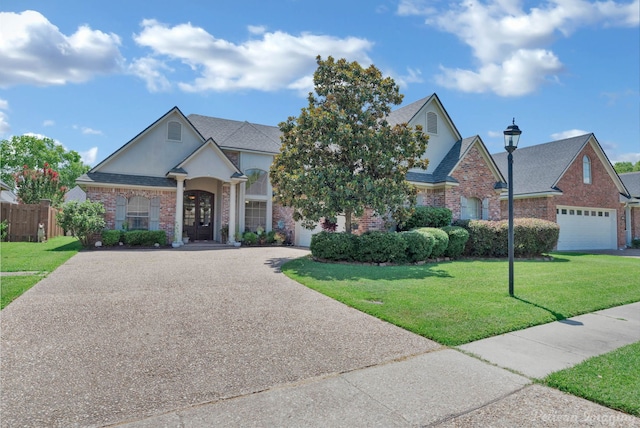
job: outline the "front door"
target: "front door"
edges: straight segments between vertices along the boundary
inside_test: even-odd
[[[194,190],[185,192],[183,205],[184,209],[183,214],[184,233],[193,241],[198,240],[213,240],[213,220],[214,194],[203,191]]]

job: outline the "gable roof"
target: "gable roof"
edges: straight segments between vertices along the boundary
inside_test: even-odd
[[[410,172],[407,175],[407,180],[411,182],[422,183],[458,183],[458,181],[451,175],[458,165],[475,143],[479,144],[480,150],[484,153],[489,165],[497,180],[496,187],[502,187],[499,185],[505,181],[504,177],[486,148],[480,137],[478,135],[465,138],[456,142],[444,158],[432,173]]]
[[[269,153],[279,153],[281,145],[280,137],[281,133],[278,127],[256,124],[245,121],[238,121],[205,116],[195,114],[191,114],[187,118],[205,139],[213,139],[220,148],[245,150]]]
[[[220,173],[219,168],[223,171],[226,166],[229,178],[246,178],[240,170],[228,157],[220,148],[213,139],[209,138],[206,142],[197,148],[169,171],[167,172],[167,176],[169,177],[177,175],[188,175],[191,179],[191,173],[198,173],[193,171],[187,171],[185,168],[190,162],[195,161],[197,157],[201,156],[207,150],[211,150],[216,154],[213,163],[210,158],[207,162],[207,169],[211,168],[216,162],[221,161],[222,163],[217,164],[218,166],[213,168],[216,173]],[[226,181],[227,177],[221,176],[213,176],[209,174],[207,175],[221,180]],[[202,165],[200,165],[200,170],[202,170]]]
[[[418,113],[422,108],[430,102],[434,101],[442,111],[444,113],[445,119],[451,127],[458,139],[462,138],[458,130],[452,120],[436,93],[434,93],[427,97],[420,99],[400,108],[389,113],[387,117],[387,121],[392,127],[398,124],[410,122]]]
[[[556,186],[566,171],[574,161],[585,146],[591,141],[596,152],[605,165],[610,175],[621,193],[626,193],[623,183],[613,169],[609,161],[593,133],[583,135],[518,149],[513,152],[513,181],[514,195],[561,194],[562,190]],[[506,176],[508,168],[506,151],[491,155],[502,174]]]
[[[640,172],[632,172],[628,173],[623,173],[619,174],[620,179],[621,179],[629,193],[631,197],[636,199],[640,199]]]
[[[177,106],[175,106],[155,121],[114,152],[91,169],[89,172],[94,172],[98,170],[102,166],[107,163],[112,159],[116,157],[125,150],[133,144],[134,142],[147,133],[166,118],[175,112],[175,113],[179,114],[192,129],[193,131],[201,137],[204,143],[204,139],[199,132]]]

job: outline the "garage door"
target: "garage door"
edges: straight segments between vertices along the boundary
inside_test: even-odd
[[[320,224],[317,224],[315,228],[312,230],[307,229],[303,227],[299,221],[295,227],[295,243],[297,246],[308,247],[310,246],[311,240],[312,235],[320,232],[323,230]],[[337,216],[338,225],[336,231],[341,232],[345,230],[345,216]]]
[[[560,227],[560,232],[558,244],[558,250],[580,250],[613,249],[617,249],[617,236],[616,211],[609,209],[579,207],[557,206],[557,222]]]

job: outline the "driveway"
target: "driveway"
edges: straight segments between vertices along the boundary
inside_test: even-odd
[[[276,248],[225,248],[194,251],[168,250],[142,250],[88,251],[79,253],[0,313],[1,330],[0,411],[2,426],[99,426],[135,420],[226,398],[241,396],[285,384],[358,369],[441,348],[435,343],[352,309],[292,281],[278,271],[282,262],[308,254],[304,249]]]

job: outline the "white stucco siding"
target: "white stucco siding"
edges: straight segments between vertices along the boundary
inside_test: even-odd
[[[163,176],[185,158],[203,144],[202,140],[178,114],[174,113],[156,124],[135,140],[130,143],[99,167],[98,172],[110,173],[144,175],[149,176]],[[179,121],[182,125],[182,142],[167,140],[167,124],[171,121]]]
[[[218,179],[222,181],[229,181],[231,176],[237,171],[230,164],[219,149],[215,148],[216,147],[210,142],[182,165],[182,168],[188,172],[188,178],[208,177]]]
[[[260,169],[269,172],[270,167],[273,161],[273,155],[266,154],[250,153],[241,153],[240,160],[240,165],[243,172],[249,169]]]
[[[423,130],[429,137],[427,149],[422,157],[429,159],[429,164],[426,173],[432,173],[441,162],[453,146],[458,140],[456,133],[446,119],[446,116],[440,107],[432,101],[421,110],[418,113],[409,123],[410,126],[422,125]],[[426,117],[428,112],[434,112],[437,116],[437,134],[427,133],[427,121]],[[425,172],[424,170],[419,169],[415,169],[414,172]]]

